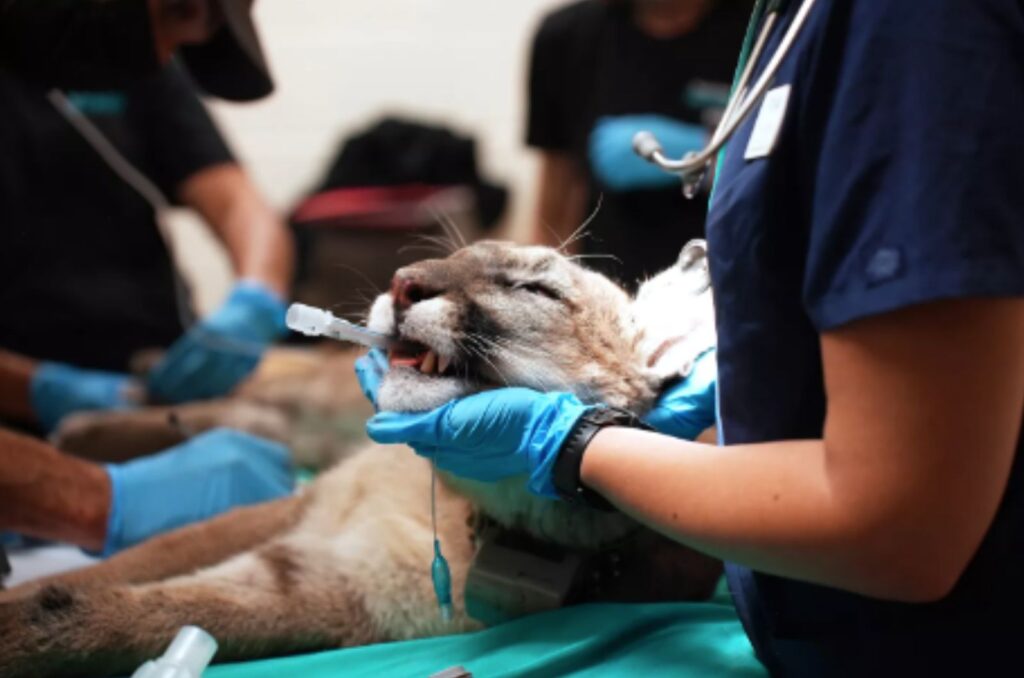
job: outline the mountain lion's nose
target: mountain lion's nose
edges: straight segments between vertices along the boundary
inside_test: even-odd
[[[415,276],[413,272],[406,269],[401,269],[394,275],[391,286],[391,293],[396,305],[404,310],[414,304],[440,295],[444,291],[430,286]]]

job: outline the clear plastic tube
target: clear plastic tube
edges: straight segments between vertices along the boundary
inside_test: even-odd
[[[286,324],[290,329],[308,336],[322,336],[338,340],[360,344],[369,347],[386,348],[390,342],[390,338],[384,334],[372,331],[366,328],[333,316],[329,311],[299,303],[294,303],[289,307],[286,317]]]

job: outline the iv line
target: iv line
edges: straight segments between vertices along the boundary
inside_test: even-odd
[[[450,570],[447,562],[442,554],[437,532],[436,503],[436,464],[431,459],[431,517],[433,540],[434,556],[431,567],[431,574],[435,593],[439,608],[441,619],[446,622],[451,621],[452,613]]]

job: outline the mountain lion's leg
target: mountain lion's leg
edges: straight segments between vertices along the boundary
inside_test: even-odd
[[[193,524],[153,538],[95,565],[66,573],[28,582],[18,587],[0,593],[0,602],[26,597],[51,584],[82,587],[148,582],[188,573],[216,564],[234,555],[268,542],[296,524],[302,513],[304,497],[293,496],[274,501],[236,509],[206,521]]]
[[[159,655],[181,627],[189,623],[204,628],[219,642],[218,661],[363,644],[383,640],[363,601],[368,587],[361,578],[359,560],[330,550],[329,546],[301,536],[277,540],[195,574],[147,584],[104,587],[80,587],[54,583],[32,596],[0,605],[0,676],[46,676],[127,674],[146,659]]]
[[[92,460],[106,462],[120,462],[155,453],[181,443],[191,436],[218,427],[231,427],[289,444],[290,423],[286,414],[276,407],[233,398],[227,398],[170,407],[149,407],[126,411],[86,412],[72,415],[63,420],[51,439],[58,449]]]

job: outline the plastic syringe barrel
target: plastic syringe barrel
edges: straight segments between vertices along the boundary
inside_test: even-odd
[[[200,678],[218,649],[217,641],[207,632],[197,626],[183,626],[163,655],[157,659],[146,662],[133,674],[132,678]]]
[[[162,657],[169,662],[189,669],[195,676],[201,676],[217,651],[218,645],[215,639],[201,628],[194,626],[186,626],[181,629]]]

